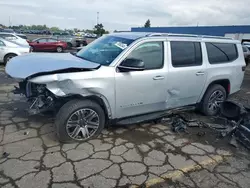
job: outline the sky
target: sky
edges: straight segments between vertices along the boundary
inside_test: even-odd
[[[150,19],[152,27],[165,26],[172,26],[213,25],[239,25],[250,24],[250,13],[249,8],[250,4],[250,0],[0,0],[0,24],[9,25],[9,19],[12,25],[17,25],[21,24],[25,25],[40,24],[45,24],[50,27],[55,26],[63,29],[66,28],[92,29],[97,22],[97,12],[99,12],[99,22],[104,24],[105,29],[110,31],[117,30],[130,30],[131,27],[139,27],[143,26],[147,19]]]

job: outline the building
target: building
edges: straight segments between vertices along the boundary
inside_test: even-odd
[[[243,41],[250,41],[250,25],[233,25],[231,26],[189,26],[183,27],[185,26],[173,27],[155,27],[145,28],[143,27],[131,28],[131,31],[136,32],[151,32],[168,33],[187,34],[203,35],[222,36],[226,36],[234,38]]]

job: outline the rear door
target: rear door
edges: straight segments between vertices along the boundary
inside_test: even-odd
[[[46,38],[42,38],[38,40],[37,39],[36,45],[35,45],[37,50],[42,51],[44,50],[48,50],[47,41],[47,39]]]
[[[203,61],[202,49],[204,48],[204,43],[193,41],[177,40],[169,41],[168,46],[169,54],[171,54],[170,58],[168,80],[167,79],[168,91],[168,97],[167,108],[173,108],[188,105],[196,104],[204,88],[207,74],[206,69],[206,65]]]
[[[55,39],[48,39],[47,44],[48,51],[49,50],[56,50],[57,44],[58,46],[58,41]]]

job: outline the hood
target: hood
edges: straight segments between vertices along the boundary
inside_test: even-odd
[[[69,53],[54,54],[52,53],[29,53],[31,54],[22,55],[11,59],[7,64],[5,70],[8,75],[14,78],[24,79],[32,75],[37,74],[41,74],[53,72],[57,72],[61,70],[67,69],[94,69],[99,67],[100,65],[77,57]]]

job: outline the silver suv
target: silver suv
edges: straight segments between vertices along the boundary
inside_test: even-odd
[[[239,41],[225,38],[206,36],[147,33],[130,33],[118,33],[106,35],[96,40],[75,54],[71,53],[59,54],[33,54],[14,58],[7,64],[6,69],[7,74],[22,81],[15,93],[23,93],[28,99],[31,104],[29,111],[34,114],[52,110],[57,112],[55,123],[59,139],[64,142],[75,140],[84,141],[98,135],[107,124],[131,124],[159,118],[167,111],[182,107],[193,106],[199,109],[206,115],[214,115],[218,113],[220,103],[224,101],[229,95],[240,90],[246,65],[244,59],[242,47]]]

